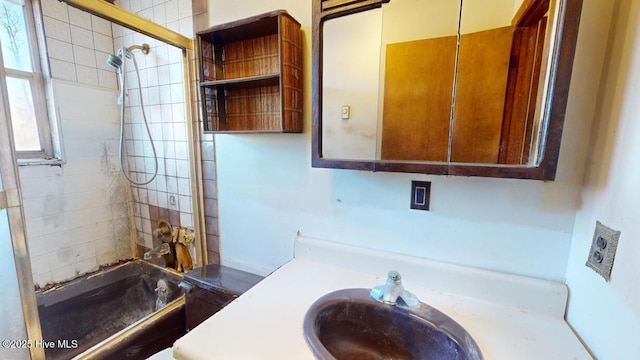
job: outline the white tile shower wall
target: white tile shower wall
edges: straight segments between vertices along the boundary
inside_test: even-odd
[[[42,0],[42,13],[52,78],[66,80],[113,89],[118,89],[116,74],[113,69],[106,64],[107,55],[113,53],[113,37],[110,22],[69,6],[62,2],[55,0]]]
[[[53,82],[53,95],[55,107],[63,135],[63,147],[65,151],[65,163],[60,166],[21,166],[20,174],[29,246],[34,282],[42,286],[50,282],[61,281],[95,269],[99,266],[132,256],[127,185],[119,173],[117,164],[118,132],[117,80],[115,72],[105,62],[108,53],[113,53],[113,39],[109,22],[78,10],[56,0],[41,0],[46,41]]]
[[[129,169],[141,181],[150,179],[154,171],[153,150],[150,145],[141,110],[140,100],[142,100],[158,157],[158,174],[155,180],[148,185],[135,187],[133,192],[135,204],[134,208],[139,245],[149,248],[153,247],[151,232],[156,225],[151,223],[148,206],[155,206],[180,212],[180,225],[184,227],[193,227],[187,135],[185,112],[182,55],[181,50],[177,48],[117,25],[113,25],[114,43],[116,48],[147,43],[151,48],[147,56],[138,51],[134,52],[140,72],[140,81],[138,81],[132,61],[127,62],[127,80],[128,97],[127,115],[131,126],[126,127],[127,149]],[[120,0],[119,5],[126,9],[150,20],[189,37],[193,37],[191,1],[182,1]]]
[[[99,266],[132,256],[130,235],[127,185],[119,172],[117,163],[118,129],[118,108],[115,102],[117,91],[64,81],[54,80],[54,88],[66,150],[66,162],[61,166],[20,166],[20,174],[28,238],[34,281],[41,286],[49,282],[66,280],[80,274],[95,270]]]

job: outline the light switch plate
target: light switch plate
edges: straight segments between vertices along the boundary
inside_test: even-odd
[[[621,232],[610,228],[597,221],[590,251],[585,265],[593,270],[604,278],[608,282],[610,281],[611,273],[619,239]]]
[[[424,210],[429,211],[430,201],[431,182],[423,181],[411,181],[411,198],[410,209],[419,210]]]
[[[341,109],[341,119],[346,120],[350,119],[350,111],[351,113],[350,106],[348,105],[344,105]]]

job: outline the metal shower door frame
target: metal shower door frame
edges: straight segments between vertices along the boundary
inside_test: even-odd
[[[26,341],[30,344],[35,341],[43,340],[39,320],[30,260],[27,242],[25,221],[16,156],[12,125],[9,119],[11,118],[8,95],[5,91],[0,98],[0,111],[2,115],[0,121],[0,175],[2,182],[0,189],[0,210],[6,209],[9,227],[19,291],[27,339],[13,339]],[[29,352],[31,359],[45,359],[44,347],[29,346]],[[6,77],[0,77],[0,82],[6,82]]]

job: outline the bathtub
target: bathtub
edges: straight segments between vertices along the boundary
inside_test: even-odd
[[[70,359],[74,357],[85,359],[136,359],[145,358],[169,346],[178,338],[185,334],[185,315],[184,308],[185,298],[182,289],[178,285],[182,279],[182,275],[140,260],[136,260],[110,268],[102,272],[71,281],[58,288],[36,294],[46,356],[47,359]],[[159,296],[157,290],[159,280],[163,280],[162,289]]]

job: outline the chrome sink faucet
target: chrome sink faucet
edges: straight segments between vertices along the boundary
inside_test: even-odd
[[[397,306],[413,308],[420,306],[420,302],[416,296],[410,292],[406,291],[402,284],[400,272],[393,270],[388,273],[386,284],[382,285],[376,286],[371,290],[370,295],[376,300],[380,302]]]

